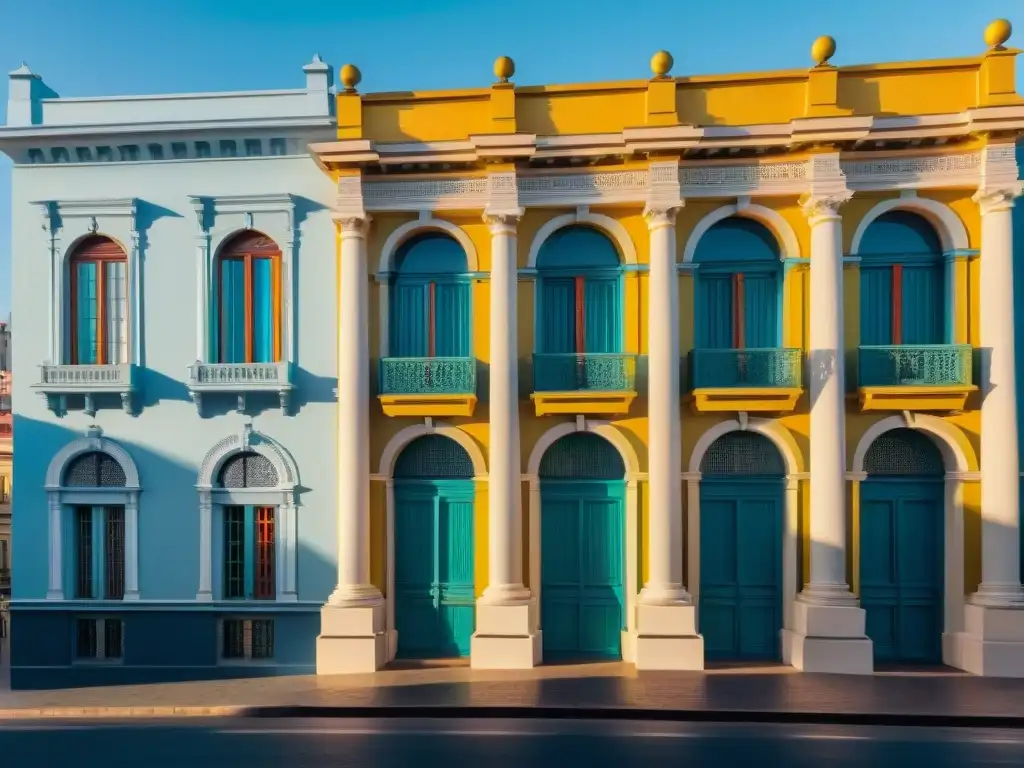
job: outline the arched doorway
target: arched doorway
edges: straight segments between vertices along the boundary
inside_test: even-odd
[[[944,530],[944,466],[941,453],[932,440],[920,431],[903,428],[881,434],[867,450],[864,461],[867,478],[860,486],[860,601],[866,612],[866,632],[873,642],[875,659],[878,663],[940,663],[942,659]]]
[[[545,660],[621,658],[621,634],[625,624],[624,566],[625,554],[625,464],[615,447],[599,436],[579,431],[562,437],[551,445],[541,459],[539,470],[541,501],[541,622],[543,633],[543,652]]]
[[[456,441],[441,435],[427,435],[411,441],[397,457],[394,470],[395,627],[397,631],[397,658],[440,658],[469,656],[471,636],[475,627],[474,542],[474,471],[470,455]]]
[[[744,431],[727,433],[711,445],[701,461],[700,502],[700,569],[699,630],[704,638],[706,659],[711,660],[774,660],[780,658],[780,633],[783,627],[783,602],[782,545],[784,514],[784,462],[777,448],[762,434]]]

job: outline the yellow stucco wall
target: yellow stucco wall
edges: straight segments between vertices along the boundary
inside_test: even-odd
[[[531,453],[544,433],[557,424],[572,422],[571,417],[536,416],[529,396],[532,378],[534,281],[523,275],[518,283],[518,352],[520,364],[520,408],[521,464],[525,473]],[[809,334],[809,305],[808,264],[800,263],[787,270],[785,285],[784,343],[807,350]],[[625,352],[647,353],[647,275],[632,273],[625,276]],[[965,588],[970,593],[976,588],[980,572],[979,485],[965,484]],[[380,480],[372,484],[372,569],[374,584],[385,590],[386,555],[385,485]],[[978,269],[974,259],[958,270],[955,326],[969,339],[977,339],[976,280],[968,280]],[[610,420],[635,450],[641,472],[647,472],[647,404],[641,381],[639,394],[627,416]],[[422,423],[422,419],[386,417],[376,404],[371,413],[371,469],[377,473],[386,444],[403,428]],[[474,353],[485,366],[489,361],[489,282],[479,278],[473,285]],[[696,442],[707,430],[733,414],[694,414],[683,392],[682,448],[683,470],[688,471]],[[845,269],[845,345],[853,360],[858,343],[859,284],[857,264],[848,264]],[[487,482],[478,482],[476,512],[476,588],[479,594],[487,585]],[[619,222],[629,234],[641,265],[649,263],[648,230],[639,209],[609,208],[600,211]],[[776,419],[791,435],[804,470],[810,469],[808,405],[806,391],[793,414]],[[437,216],[460,227],[474,244],[481,273],[490,269],[490,233],[477,215]],[[795,232],[803,259],[810,254],[810,230],[795,198],[772,198],[758,201],[778,212]],[[489,434],[486,395],[484,391],[472,417],[445,418],[444,422],[462,430],[478,444],[489,462]],[[519,224],[518,264],[525,269],[532,242],[541,227],[564,210],[534,209],[527,212]],[[681,352],[684,360],[693,345],[693,277],[684,270],[679,278]],[[980,220],[967,191],[931,194],[956,212],[966,228],[973,248],[978,245]],[[677,261],[682,262],[685,246],[698,221],[723,203],[701,200],[683,208],[677,221]],[[416,217],[408,214],[387,214],[377,217],[368,242],[370,268],[375,273],[383,244],[395,229]],[[888,414],[860,413],[855,397],[848,400],[847,455],[850,462],[865,431]],[[857,225],[876,203],[892,196],[874,195],[854,198],[843,210],[844,245],[848,250]],[[964,413],[941,417],[960,430],[976,456],[980,429],[978,405],[973,397]],[[379,355],[379,305],[381,287],[370,274],[370,336],[373,377]],[[648,487],[643,481],[638,485],[641,577],[647,576]],[[808,571],[808,481],[800,481],[801,567],[804,579]],[[849,578],[855,587],[859,505],[851,496],[849,508]],[[525,482],[522,489],[524,558],[523,577],[529,580],[529,491]]]

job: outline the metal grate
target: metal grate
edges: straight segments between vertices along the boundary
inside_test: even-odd
[[[255,528],[255,556],[254,595],[255,599],[274,599],[276,593],[275,584],[275,507],[255,507],[253,511]]]
[[[105,546],[106,566],[106,599],[120,600],[124,598],[125,580],[125,512],[123,506],[109,506],[105,508],[106,526]]]
[[[901,428],[889,431],[881,435],[872,442],[865,455],[864,468],[869,475],[898,476],[942,476],[945,471],[943,458],[939,449],[927,435],[917,430]]]
[[[78,456],[71,461],[65,471],[63,482],[64,487],[126,487],[126,475],[120,464],[112,457],[105,453],[99,452],[89,452]]]
[[[244,620],[236,619],[228,619],[223,621],[222,642],[222,657],[226,659],[245,659],[245,624]]]
[[[578,432],[560,438],[547,449],[540,462],[539,474],[541,478],[556,479],[581,479],[620,480],[624,478],[626,472],[623,460],[617,449],[605,439],[592,433]]]
[[[79,659],[96,659],[98,651],[96,620],[92,619],[78,619],[76,623],[76,640],[75,645],[76,657]]]
[[[274,621],[266,619],[257,619],[251,621],[251,659],[269,659],[274,657]]]
[[[233,456],[226,461],[219,472],[219,485],[224,488],[271,488],[278,486],[278,475],[276,469],[271,461],[263,455],[253,452],[243,452]]]
[[[245,508],[241,506],[225,506],[223,510],[224,522],[224,595],[226,599],[245,598],[245,546],[244,542],[245,530]]]
[[[93,599],[93,508],[86,506],[80,506],[75,508],[75,530],[76,574],[77,572],[75,595],[76,599]]]
[[[784,462],[778,450],[766,436],[753,432],[738,431],[728,433],[718,438],[708,449],[701,461],[700,470],[703,476],[781,476],[785,474]]]
[[[475,473],[472,461],[467,451],[458,442],[442,435],[427,435],[411,441],[399,455],[395,463],[394,477],[410,479],[415,478],[473,478]]]
[[[108,659],[119,659],[123,658],[124,652],[124,631],[123,622],[119,619],[105,619],[103,622],[104,636],[104,657]]]

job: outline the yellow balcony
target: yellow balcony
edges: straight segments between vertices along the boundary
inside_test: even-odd
[[[533,360],[534,391],[531,395],[538,416],[556,414],[587,415],[627,415],[636,396],[636,355],[603,353],[566,353],[562,354],[535,354]]]
[[[409,416],[420,417],[472,416],[477,402],[476,389],[476,361],[472,358],[382,358],[379,363],[379,399],[384,414],[393,417]]]
[[[963,410],[969,395],[977,389],[973,382],[972,362],[973,352],[971,345],[898,345],[894,346],[863,346],[859,348],[858,381],[859,406],[862,411],[941,411],[950,412]]]
[[[803,390],[801,384],[802,353],[799,349],[785,348],[760,348],[756,349],[693,349],[690,356],[692,407],[698,413],[721,412],[788,413],[794,410]]]

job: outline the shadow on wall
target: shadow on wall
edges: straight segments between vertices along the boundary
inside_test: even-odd
[[[48,585],[48,502],[44,484],[50,458],[65,445],[84,436],[83,430],[15,415],[20,456],[32,458],[15,462],[14,473],[19,492],[12,516],[12,538],[18,541],[21,555],[13,561],[10,661],[13,687],[20,689],[74,687],[315,673],[315,639],[319,631],[319,608],[335,583],[335,564],[313,542],[333,539],[333,524],[316,518],[304,534],[304,514],[324,515],[324,507],[302,506],[310,489],[303,487],[298,509],[298,576],[299,604],[269,605],[258,614],[239,611],[215,594],[215,603],[194,603],[199,573],[199,504],[195,487],[200,463],[211,446],[195,446],[194,466],[106,431],[103,436],[127,450],[138,468],[142,488],[139,505],[139,583],[141,599],[138,603],[103,603],[95,612],[81,600],[65,608],[58,603],[20,606],[17,601],[44,599]],[[217,620],[226,615],[275,619],[274,660],[226,666],[220,660]],[[83,616],[116,617],[124,621],[124,656],[121,663],[80,663],[75,657],[75,621]],[[217,561],[223,558],[223,537],[215,525],[214,542],[214,589],[218,589]],[[102,423],[102,411],[95,421]]]

